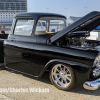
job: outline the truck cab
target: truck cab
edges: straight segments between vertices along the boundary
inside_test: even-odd
[[[9,68],[19,71],[29,74],[33,75],[34,76],[39,76],[40,73],[43,68],[44,63],[45,63],[50,60],[49,59],[41,58],[42,56],[38,58],[39,55],[36,53],[35,49],[36,45],[39,46],[40,44],[40,49],[42,49],[41,46],[42,45],[46,46],[49,45],[48,39],[52,36],[66,27],[67,27],[66,17],[62,15],[49,13],[20,13],[16,15],[15,14],[13,21],[11,32],[11,34],[9,34],[8,39],[4,42],[5,48],[5,58],[6,66]],[[41,65],[40,67],[36,68],[35,68],[38,64],[38,60],[40,61]],[[39,71],[35,71],[38,70],[39,68]]]

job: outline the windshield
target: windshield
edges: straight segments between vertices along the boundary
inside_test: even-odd
[[[26,22],[25,25],[32,25],[34,23],[32,22]]]
[[[55,19],[54,20],[50,20],[49,28],[49,32],[55,32],[60,31],[65,28],[64,20],[57,19],[59,20]]]
[[[41,17],[38,21],[37,23],[36,30],[35,34],[37,35],[48,34],[55,33],[62,30],[63,29],[67,26],[67,23],[65,18],[57,17]]]

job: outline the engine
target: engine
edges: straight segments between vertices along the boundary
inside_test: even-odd
[[[79,47],[80,49],[80,47],[85,48],[92,48],[98,45],[98,41],[92,40],[88,40],[85,38],[89,36],[89,34],[81,33],[81,34],[73,32],[75,33],[72,34],[67,36],[66,38],[67,46],[75,47]]]
[[[67,46],[80,47],[88,47],[92,46],[88,43],[86,41],[84,37],[73,37],[65,39],[67,40]]]
[[[85,31],[80,31],[82,32],[79,31],[77,32],[69,33],[65,36],[57,41],[56,41],[54,45],[61,46],[67,47],[65,46],[69,47],[78,48],[93,48],[99,45],[100,45],[100,41],[94,40],[89,40],[85,38],[91,35],[88,35],[90,34]]]

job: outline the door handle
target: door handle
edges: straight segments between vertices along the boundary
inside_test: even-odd
[[[14,38],[9,38],[12,39],[16,39]]]
[[[11,39],[16,39],[13,37],[8,37]]]

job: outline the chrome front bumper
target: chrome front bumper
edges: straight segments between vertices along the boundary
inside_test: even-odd
[[[97,79],[93,81],[88,81],[83,84],[83,87],[88,90],[95,90],[99,88],[100,86],[100,78],[98,79]]]
[[[83,85],[84,88],[88,90],[95,90],[99,88],[100,86],[100,78],[92,81],[86,81]],[[93,74],[94,78],[95,78],[99,76],[100,76],[100,68],[96,68],[93,70]]]
[[[99,88],[100,86],[100,78],[90,81],[86,81],[83,85],[84,88],[88,90],[95,90]],[[95,78],[96,78],[100,76],[100,53],[99,56],[97,56],[94,62],[93,67],[94,68],[96,68],[93,70],[92,77]]]

